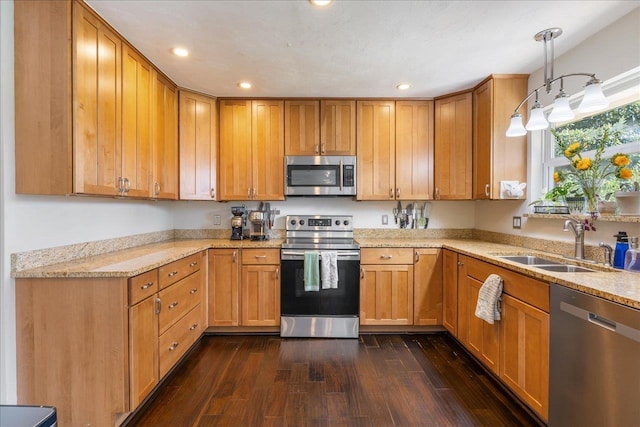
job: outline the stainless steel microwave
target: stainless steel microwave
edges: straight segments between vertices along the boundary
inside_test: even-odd
[[[285,156],[285,177],[286,181],[285,192],[286,196],[352,196],[356,194],[356,156]]]

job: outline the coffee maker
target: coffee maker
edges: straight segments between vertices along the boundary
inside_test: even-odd
[[[268,240],[271,228],[273,223],[272,220],[272,214],[269,203],[264,204],[260,203],[258,210],[250,211],[248,217],[250,224],[250,240]]]
[[[243,229],[246,225],[246,211],[244,206],[237,206],[231,208],[233,216],[231,220],[231,240],[242,240],[244,236],[243,233]]]

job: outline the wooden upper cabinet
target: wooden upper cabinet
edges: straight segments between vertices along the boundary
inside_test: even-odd
[[[362,100],[357,102],[357,183],[357,200],[393,200],[395,192],[395,101]]]
[[[284,200],[284,102],[277,100],[220,100],[220,151],[219,196],[220,200]]]
[[[421,200],[432,199],[433,183],[434,137],[434,122],[433,101],[396,101],[395,175],[395,200]]]
[[[178,199],[178,96],[176,87],[159,73],[154,72],[154,103],[152,158],[152,197],[159,199]]]
[[[151,192],[151,100],[153,80],[153,71],[151,65],[127,45],[123,43],[122,66],[122,136],[122,162],[123,166],[121,175],[124,182],[124,195],[138,197],[148,197]]]
[[[319,122],[320,118],[319,108],[320,109],[319,101],[315,100],[286,100],[284,106],[284,113],[285,127],[284,131],[285,139],[285,155],[321,155]]]
[[[219,200],[250,200],[252,185],[251,165],[252,142],[251,135],[252,130],[251,123],[252,113],[250,100],[221,100],[219,104],[220,128],[220,140],[219,147],[220,151],[219,174]]]
[[[180,158],[180,200],[216,200],[216,179],[218,146],[217,123],[217,113],[216,100],[210,97],[182,90],[179,93],[180,125],[180,136],[179,140]]]
[[[526,182],[527,176],[527,159],[526,136],[516,137],[506,137],[505,133],[509,125],[511,116],[515,107],[527,94],[528,75],[492,75],[476,87],[473,93],[473,195],[474,199],[500,199],[501,181],[513,181]],[[520,198],[526,198],[526,193]]]
[[[326,155],[356,155],[356,102],[353,100],[334,100],[329,99],[320,101],[320,146],[321,154]]]
[[[122,47],[121,40],[84,7],[76,5],[75,25],[74,55],[76,71],[75,85],[74,148],[74,192],[83,194],[118,195],[118,179],[121,175],[121,81],[120,62]]]
[[[435,132],[434,167],[434,173],[435,199],[450,200],[469,200],[472,196],[472,92],[466,92],[437,99],[435,103],[435,119],[434,128]]]
[[[284,200],[284,126],[283,113],[284,105],[283,101],[273,100],[252,101],[252,151],[251,158],[253,182],[253,200]]]

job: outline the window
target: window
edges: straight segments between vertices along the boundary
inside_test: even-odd
[[[590,116],[581,117],[569,123],[564,123],[556,126],[554,131],[566,141],[579,141],[582,145],[582,156],[594,158],[595,152],[595,141],[602,137],[605,128],[609,128],[611,137],[602,155],[602,159],[608,159],[616,153],[623,153],[628,155],[631,161],[629,168],[633,170],[634,176],[629,182],[640,181],[640,93],[637,86],[625,91],[620,91],[609,98],[613,98],[613,108]],[[569,162],[557,145],[553,133],[549,130],[544,134],[543,171],[544,186],[549,189],[553,188],[555,184],[553,178],[554,172],[561,172],[569,169]],[[614,176],[609,176],[602,185],[599,193],[602,198],[619,190],[621,181]],[[569,187],[569,191],[574,190],[574,195],[580,195],[580,189]]]

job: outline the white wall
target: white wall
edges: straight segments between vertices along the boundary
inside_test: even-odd
[[[570,51],[555,59],[555,75],[576,72],[596,73],[598,78],[605,81],[640,66],[640,7],[636,9],[608,27],[590,37]],[[562,233],[563,220],[537,219],[522,219],[522,230],[512,230],[512,216],[520,216],[525,212],[532,212],[532,208],[528,206],[529,201],[539,198],[542,194],[541,144],[536,135],[530,136],[529,145],[528,198],[526,202],[480,201],[475,203],[475,228],[484,230],[556,240],[573,242],[572,233]],[[597,245],[601,240],[613,245],[615,240],[612,236],[619,230],[627,231],[631,236],[640,236],[640,223],[614,223],[597,221],[597,232],[588,231],[585,236],[586,244]],[[575,77],[565,80],[565,88],[569,94],[581,91],[586,79]],[[543,83],[543,68],[530,75],[529,90],[533,90]],[[553,90],[550,96],[541,91],[541,102],[545,105],[551,104],[557,92]],[[540,63],[542,64],[543,50],[540,46]],[[556,46],[564,41],[561,37],[556,40]]]
[[[10,278],[10,253],[17,252],[164,230],[173,229],[172,205],[168,202],[132,201],[83,197],[32,196],[16,195],[14,191],[14,98],[13,75],[14,60],[13,41],[13,2],[2,0],[0,6],[0,125],[1,150],[0,159],[2,175],[0,183],[0,198],[2,241],[0,248],[0,295],[0,319],[0,403],[16,403],[15,348],[15,281]]]

